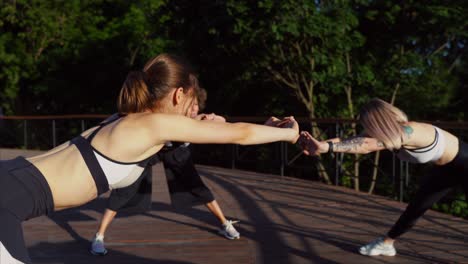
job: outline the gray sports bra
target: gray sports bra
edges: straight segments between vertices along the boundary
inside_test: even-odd
[[[443,155],[446,145],[446,139],[440,128],[434,126],[435,130],[435,138],[433,142],[429,145],[425,147],[414,149],[408,149],[403,147],[395,152],[398,157],[402,160],[407,161],[413,163],[424,163],[433,162],[439,159]]]

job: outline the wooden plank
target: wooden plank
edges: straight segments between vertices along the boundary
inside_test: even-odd
[[[108,230],[105,241],[110,253],[104,257],[91,256],[88,252],[90,240],[95,232],[106,203],[106,196],[80,208],[58,213],[53,216],[34,219],[24,224],[25,236],[31,257],[35,263],[164,263],[173,264],[206,263],[359,263],[452,263],[468,261],[468,250],[464,236],[468,221],[431,211],[409,232],[396,245],[399,254],[395,257],[378,257],[374,258],[358,255],[357,249],[377,236],[385,233],[397,219],[407,205],[384,198],[352,191],[348,189],[292,178],[205,166],[198,167],[203,179],[212,191],[226,215],[241,221],[236,227],[241,234],[241,240],[230,241],[217,234],[218,224],[214,216],[203,206],[175,209],[171,205],[162,165],[154,166],[155,177],[152,210],[144,214],[133,215],[119,214]]]

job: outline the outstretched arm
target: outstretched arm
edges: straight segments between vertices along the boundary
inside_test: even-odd
[[[207,143],[224,144],[229,143],[245,145],[261,144],[279,141],[285,141],[295,143],[299,137],[298,132],[298,124],[294,121],[286,128],[279,128],[248,123],[206,122],[196,120],[182,116],[177,115],[157,114],[151,114],[146,117],[151,133],[155,138],[155,144],[160,144],[164,142],[171,141],[187,142],[203,144]]]
[[[358,136],[352,138],[346,139],[339,142],[333,143],[333,152],[355,153],[356,154],[365,154],[377,151],[386,149],[383,143],[376,139],[367,137]]]
[[[365,154],[377,151],[386,149],[383,143],[374,138],[366,137],[362,136],[358,136],[346,139],[341,139],[337,138],[324,141],[319,141],[314,138],[307,132],[301,132],[301,137],[299,141],[302,147],[305,154],[310,155],[317,155],[329,152],[331,147],[332,152],[350,153],[357,154]]]

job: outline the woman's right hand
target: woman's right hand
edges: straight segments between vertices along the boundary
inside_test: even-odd
[[[304,131],[302,131],[299,139],[299,143],[302,149],[303,149],[303,153],[307,155],[316,156],[320,155],[321,153],[325,153],[329,151],[329,146],[327,142],[317,140],[313,137],[308,132]]]
[[[226,119],[224,117],[214,114],[216,113],[213,113],[209,114],[200,114],[195,117],[196,120],[204,120],[209,121],[222,122],[226,122]]]
[[[287,128],[295,130],[295,136],[291,141],[292,144],[295,144],[299,138],[299,127],[298,123],[294,118],[293,116],[289,116],[282,119],[282,120],[275,117],[271,117],[263,124],[265,125],[275,127],[283,128]]]
[[[291,143],[294,144],[297,142],[300,136],[299,133],[299,125],[297,121],[295,120],[293,116],[291,116],[283,119],[284,123],[281,124],[280,127],[292,129],[295,131],[295,136],[292,140]]]
[[[277,127],[277,126],[282,120],[279,119],[273,116],[269,118],[264,124],[264,125],[268,126]]]

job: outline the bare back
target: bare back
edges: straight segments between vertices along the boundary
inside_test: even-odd
[[[40,170],[49,184],[52,194],[54,202],[55,210],[60,210],[81,205],[93,200],[97,197],[97,189],[93,178],[82,156],[77,147],[69,142],[67,142],[41,155],[29,158],[27,159]],[[163,145],[154,145],[145,129],[138,129],[142,126],[140,114],[134,114],[120,119],[101,129],[92,141],[92,146],[104,154],[113,159],[124,162],[131,162],[143,160],[149,157],[160,150]],[[83,132],[82,136],[86,138],[93,131],[98,127]]]

